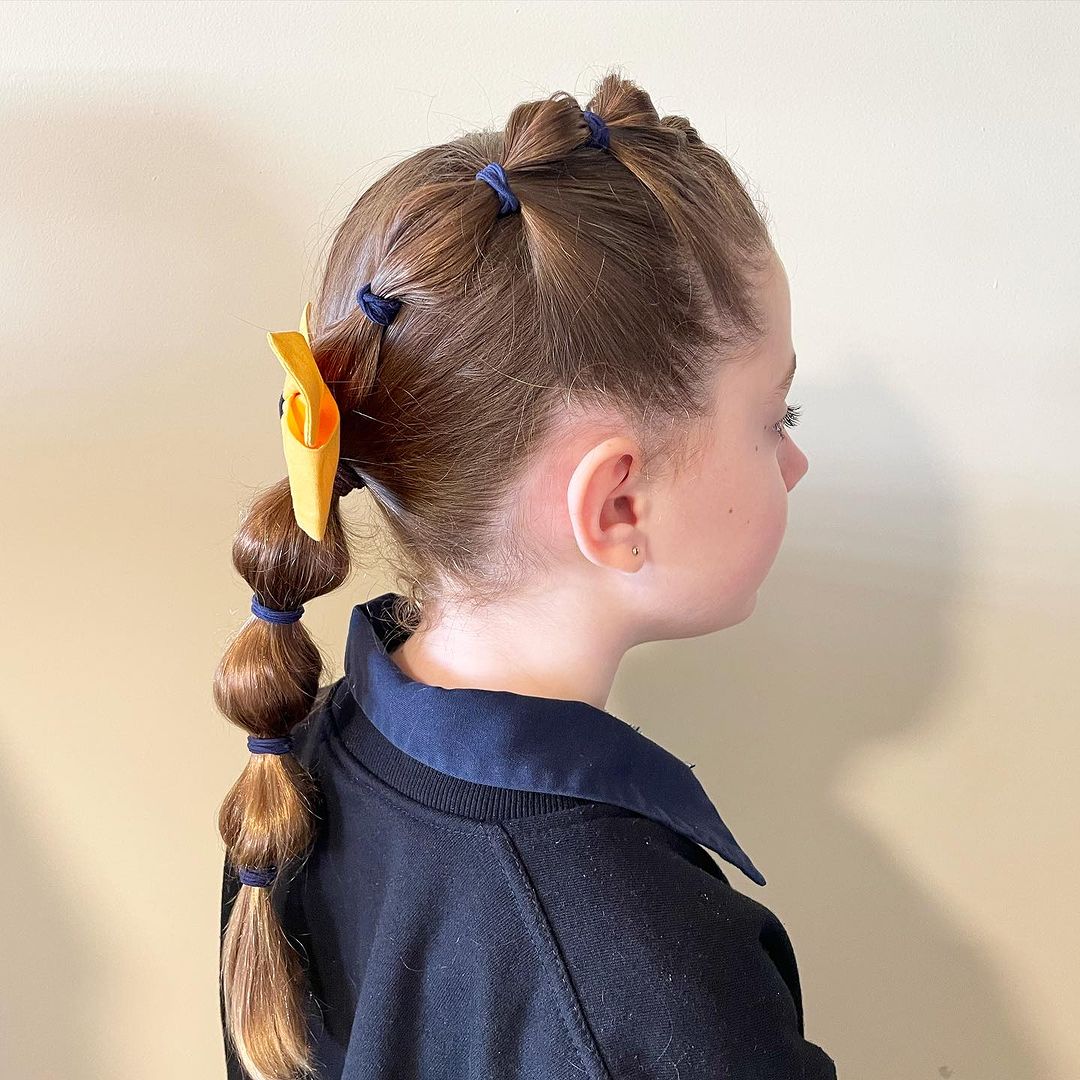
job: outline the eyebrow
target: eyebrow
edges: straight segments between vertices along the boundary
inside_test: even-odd
[[[791,358],[791,366],[789,372],[777,387],[776,392],[777,396],[783,396],[787,392],[791,385],[796,371],[797,356],[794,352]]]

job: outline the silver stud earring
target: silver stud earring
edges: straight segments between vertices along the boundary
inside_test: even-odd
[[[639,550],[637,546],[635,545],[632,549],[632,554],[636,556],[639,554]]]

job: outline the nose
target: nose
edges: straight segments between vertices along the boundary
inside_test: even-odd
[[[783,466],[783,473],[787,489],[790,492],[808,470],[808,457],[789,435],[786,441],[787,452]]]

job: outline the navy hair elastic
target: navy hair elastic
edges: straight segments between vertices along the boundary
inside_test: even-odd
[[[591,135],[585,145],[593,146],[606,151],[609,147],[610,134],[609,128],[599,115],[589,110],[584,110],[583,115],[591,130]]]
[[[342,460],[339,464],[335,477],[332,490],[336,496],[342,497],[352,491],[366,486],[366,480],[356,469]]]
[[[493,162],[487,165],[476,174],[476,179],[484,181],[500,196],[500,209],[499,216],[520,210],[520,202],[510,189],[506,173],[500,164]]]
[[[377,296],[370,289],[370,281],[358,290],[356,297],[357,303],[363,310],[368,319],[380,325],[385,326],[389,325],[393,320],[401,306],[401,301],[396,299]]]
[[[276,876],[276,867],[256,868],[241,867],[238,872],[241,884],[257,887],[265,887],[271,884]]]
[[[263,754],[284,755],[292,752],[293,742],[289,736],[263,738],[249,735],[247,739],[247,745],[250,752],[254,754]]]
[[[257,596],[253,594],[251,602],[251,612],[262,620],[273,623],[291,623],[300,619],[305,611],[303,606],[293,610],[277,610],[264,606],[258,601]]]

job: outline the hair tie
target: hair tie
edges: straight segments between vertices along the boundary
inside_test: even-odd
[[[500,209],[499,216],[518,211],[520,207],[520,202],[511,190],[504,169],[500,164],[493,162],[487,165],[476,174],[476,179],[484,181],[500,196]]]
[[[251,604],[251,612],[262,620],[272,623],[291,623],[300,619],[304,613],[304,606],[291,610],[277,610],[264,606],[258,601],[257,596],[253,593]]]
[[[333,494],[340,498],[352,491],[367,486],[364,477],[353,467],[344,461],[340,461],[333,485]]]
[[[252,868],[240,867],[239,872],[239,878],[242,884],[255,887],[265,887],[270,885],[276,876],[276,867],[258,868]]]
[[[587,109],[583,111],[584,118],[589,126],[591,134],[585,145],[592,146],[604,150],[609,149],[610,132],[607,125],[600,116]]]
[[[357,303],[363,310],[368,319],[384,327],[390,324],[400,309],[402,302],[397,299],[380,297],[370,291],[371,281],[362,286],[356,294]]]
[[[293,744],[291,737],[287,736],[263,738],[249,735],[247,739],[247,745],[250,752],[254,754],[263,754],[284,755],[292,752]]]

